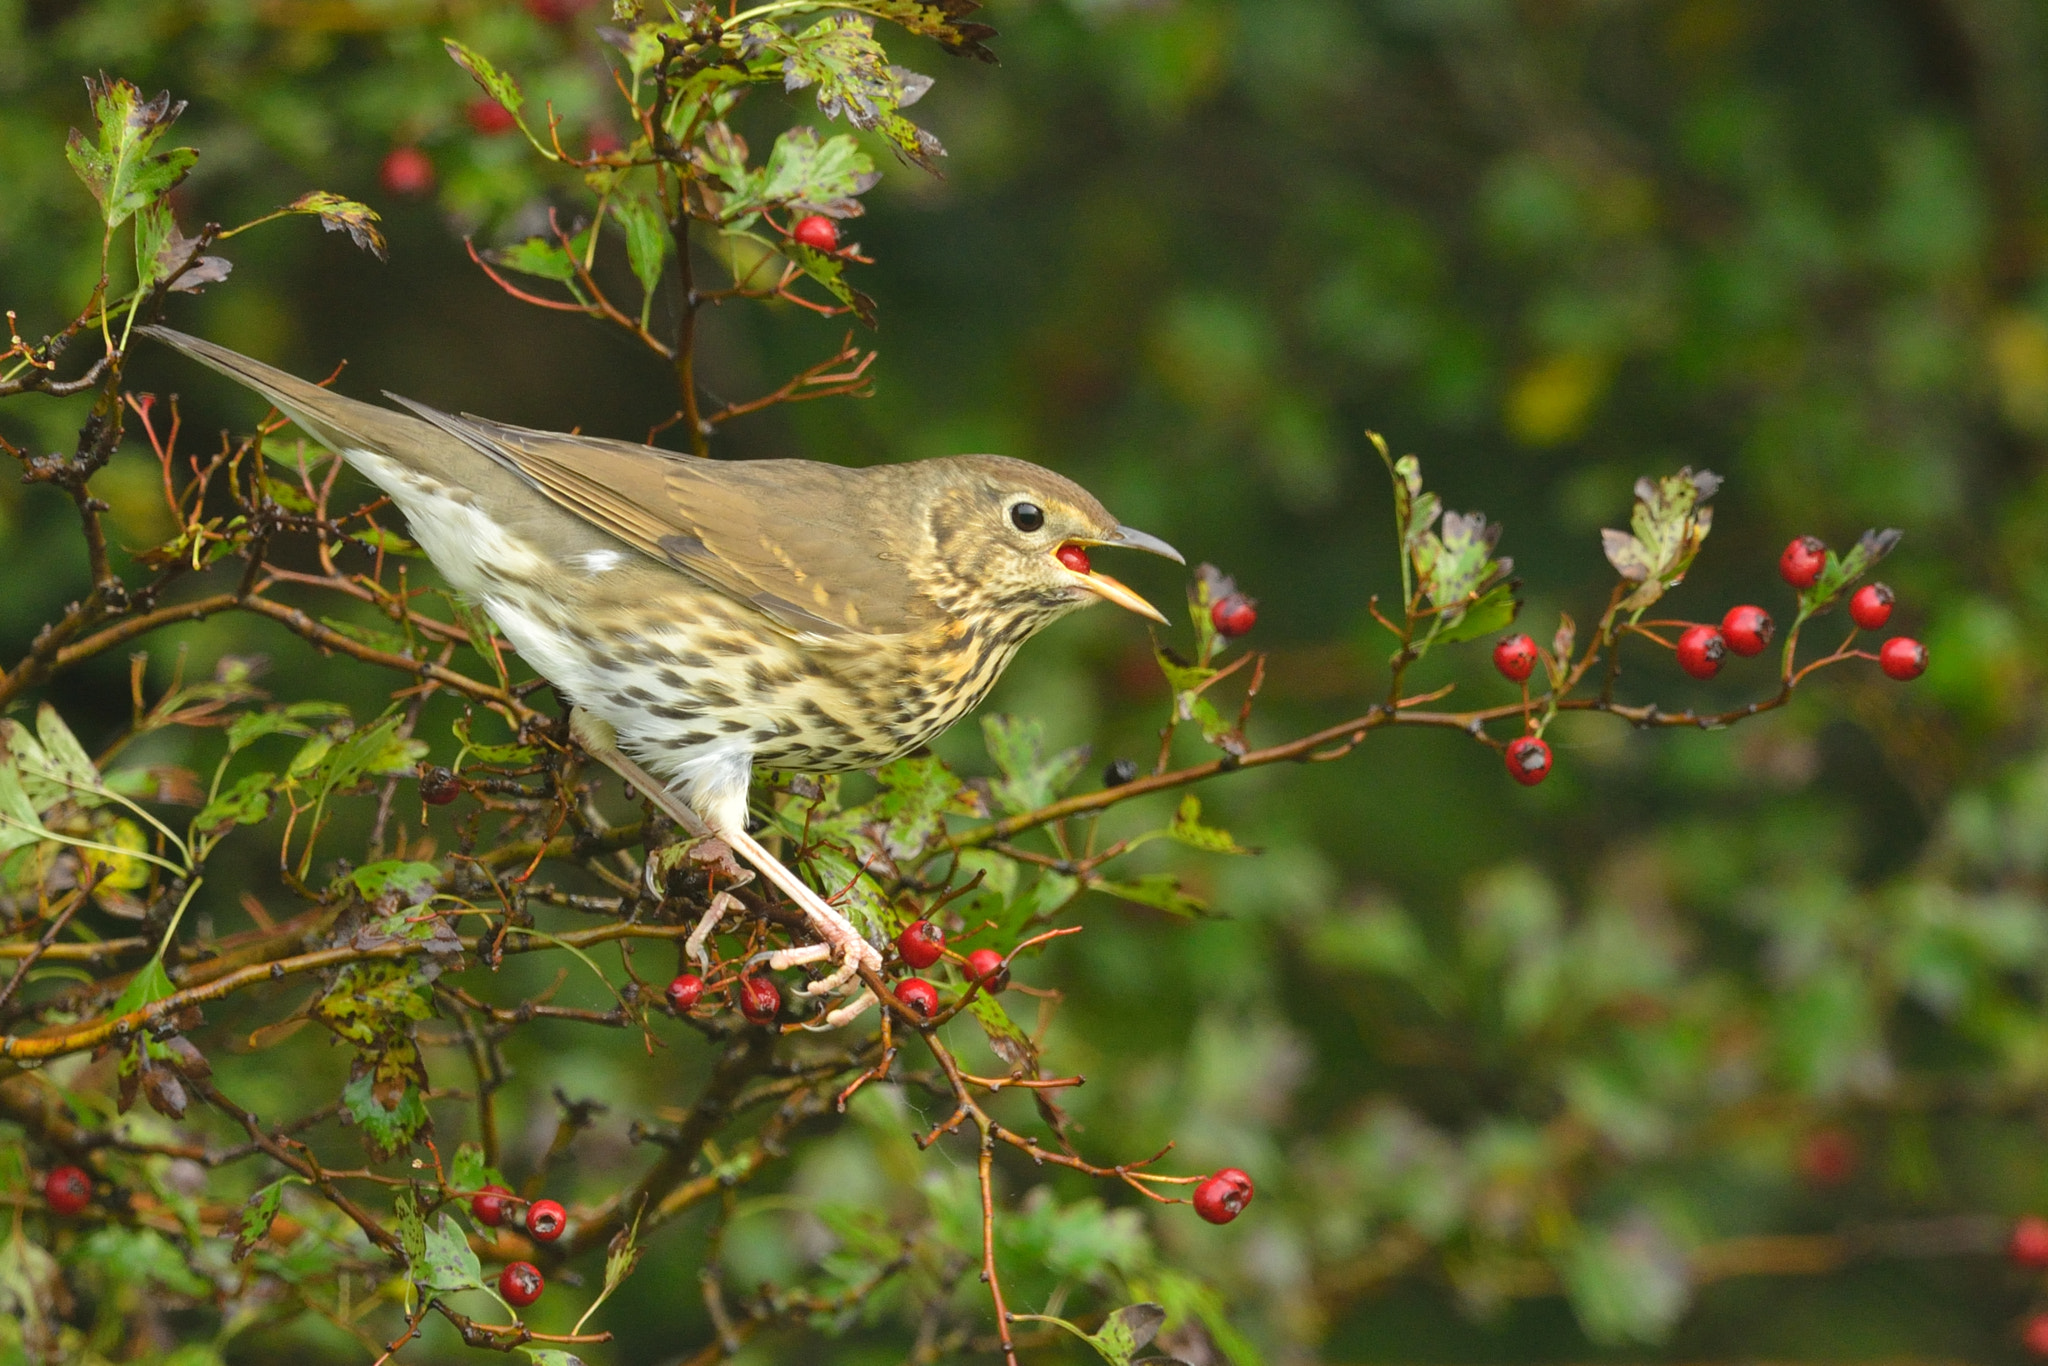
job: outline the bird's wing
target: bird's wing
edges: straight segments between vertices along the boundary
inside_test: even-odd
[[[936,617],[937,607],[910,582],[901,559],[890,555],[869,479],[861,471],[800,460],[736,462],[707,460],[613,440],[531,430],[443,412],[400,398],[410,410],[522,475],[557,504],[654,558],[690,572],[766,613],[793,632],[831,635],[905,633]]]

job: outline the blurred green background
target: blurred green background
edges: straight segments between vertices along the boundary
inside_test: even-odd
[[[1194,868],[1221,917],[1187,926],[1103,899],[1023,980],[1066,992],[1049,1037],[1052,1066],[1089,1076],[1073,1105],[1091,1153],[1132,1156],[1177,1137],[1191,1170],[1233,1162],[1260,1182],[1252,1212],[1224,1230],[1173,1211],[1112,1217],[1073,1237],[1144,1238],[1219,1287],[1267,1362],[2017,1359],[2019,1321],[2048,1294],[1999,1256],[2005,1219],[2048,1201],[2048,751],[2042,750],[2039,643],[2048,601],[2048,9],[2025,0],[1245,0],[997,0],[997,68],[891,36],[892,52],[939,82],[916,112],[949,147],[942,181],[894,163],[850,232],[877,261],[854,275],[881,308],[875,392],[734,423],[715,451],[864,462],[989,449],[1048,463],[1256,595],[1270,666],[1254,744],[1361,712],[1386,682],[1368,598],[1399,591],[1384,473],[1362,432],[1416,453],[1449,505],[1503,519],[1535,636],[1597,616],[1610,580],[1597,531],[1626,522],[1632,480],[1687,464],[1727,475],[1711,542],[1669,610],[1710,621],[1741,600],[1790,616],[1773,560],[1789,536],[1906,530],[1884,572],[1934,663],[1911,688],[1859,665],[1830,673],[1786,710],[1722,734],[1632,734],[1619,722],[1560,723],[1555,777],[1535,791],[1508,782],[1494,752],[1445,734],[1378,734],[1343,763],[1243,774],[1205,788],[1208,814],[1265,855]],[[470,83],[439,50],[449,32],[492,54],[588,134],[608,88],[592,10],[555,25],[513,3],[311,0],[0,0],[0,300],[36,335],[67,318],[97,271],[93,206],[60,157],[64,130],[88,118],[80,77],[101,69],[193,101],[177,132],[203,154],[181,197],[185,222],[244,220],[315,186],[367,200],[388,215],[388,266],[304,225],[242,239],[229,283],[174,305],[170,322],[297,370],[491,417],[638,439],[676,406],[659,362],[593,325],[517,305],[479,276],[461,246],[531,233],[545,188],[522,144],[469,128]],[[1025,652],[988,708],[1044,718],[1059,741],[1150,760],[1164,700],[1136,623],[1103,610],[1056,627]],[[0,656],[12,660],[85,577],[60,495],[0,483]],[[887,1202],[886,1185],[958,1182],[958,1158],[901,1151],[913,1115],[883,1115],[798,1148],[781,1179],[797,1198]],[[755,306],[710,315],[702,365],[719,398],[748,398],[837,345],[838,324]],[[619,1301],[615,1362],[661,1361],[706,1339],[689,1228],[675,1228]],[[622,1078],[638,1041],[561,1029],[522,1068],[543,1147],[547,1086]],[[1672,708],[1765,695],[1768,667],[1738,660],[1710,685],[1637,650],[1621,692]],[[248,425],[255,405],[164,354],[140,352],[134,387],[185,393],[188,430]],[[817,1255],[818,1227],[774,1213],[739,1224],[727,1260],[781,1278]],[[750,1345],[748,1361],[903,1361],[911,1340],[885,1326]],[[62,705],[82,734],[125,707],[126,666],[113,659],[71,681]],[[131,544],[149,539],[154,462],[132,454],[102,476]],[[0,410],[10,439],[67,449],[81,410],[41,399]],[[1470,646],[1417,671],[1473,707],[1510,695]],[[186,630],[199,664],[227,650],[309,659],[249,620]],[[435,192],[402,199],[377,183],[387,150],[416,141],[435,160]],[[818,118],[807,95],[756,95],[763,128]],[[1156,601],[1181,593],[1167,565],[1127,568]],[[584,1158],[595,1186],[626,1156],[616,1134]],[[985,770],[971,725],[941,750]],[[1221,1349],[1194,1333],[1171,1345],[1196,1366]],[[1019,1273],[1035,1308],[1058,1275]]]

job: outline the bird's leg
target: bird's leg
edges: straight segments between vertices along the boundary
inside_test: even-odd
[[[825,942],[773,950],[756,955],[754,962],[765,962],[769,970],[778,971],[831,958],[834,952],[833,947]]]
[[[839,912],[743,830],[720,829],[715,832],[805,912],[818,936],[833,949],[832,955],[841,966],[829,976],[802,989],[802,994],[814,996],[827,994],[840,988],[864,967],[879,971],[882,965],[880,955]]]
[[[805,995],[829,994],[853,979],[863,966],[880,971],[881,956],[840,913],[741,828],[713,828],[666,787],[618,749],[615,730],[607,722],[578,707],[571,712],[571,733],[588,753],[610,767],[692,835],[702,838],[716,835],[801,908],[840,966],[833,974],[802,989]]]

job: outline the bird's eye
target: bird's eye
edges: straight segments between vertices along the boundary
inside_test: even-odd
[[[1028,533],[1039,531],[1044,526],[1045,518],[1043,510],[1036,504],[1026,501],[1013,504],[1009,511],[1010,520],[1018,530]]]

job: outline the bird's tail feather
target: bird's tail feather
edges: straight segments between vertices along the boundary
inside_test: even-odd
[[[212,342],[162,326],[144,326],[137,331],[163,343],[260,394],[315,439],[339,452],[359,447],[388,452],[391,444],[388,429],[393,423],[416,421],[399,414],[343,396]]]

